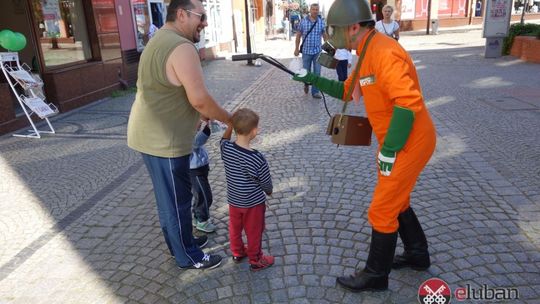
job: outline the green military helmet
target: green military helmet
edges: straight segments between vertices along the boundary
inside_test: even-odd
[[[326,21],[328,26],[346,26],[362,22],[373,21],[373,16],[371,11],[370,6],[367,0],[336,0],[331,6],[328,12]]]

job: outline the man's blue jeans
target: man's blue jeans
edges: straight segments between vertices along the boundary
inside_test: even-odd
[[[312,71],[312,65],[313,67],[313,74],[320,76],[321,70],[321,66],[317,61],[319,54],[319,53],[311,55],[303,54],[302,53],[303,68],[310,72]],[[319,92],[319,91],[315,86],[311,86],[311,94],[313,95]]]
[[[203,251],[195,244],[192,232],[192,226],[191,207],[192,199],[190,175],[190,155],[174,158],[163,158],[141,153],[145,164],[151,177],[154,189],[160,223],[165,239],[166,243],[178,266],[185,267],[193,265],[201,261],[204,255]]]

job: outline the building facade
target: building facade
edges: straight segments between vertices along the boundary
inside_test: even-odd
[[[63,113],[110,95],[111,92],[135,84],[139,59],[144,47],[154,32],[164,24],[169,0],[1,0],[0,5],[0,30],[7,29],[21,33],[27,38],[27,46],[19,52],[20,61],[25,63],[43,79],[46,102],[52,103]],[[234,51],[232,0],[208,0],[204,2],[208,17],[208,25],[198,46],[202,57],[213,58],[219,51]],[[0,74],[0,134],[4,134],[27,126],[28,122],[17,100],[13,94],[4,76]]]
[[[391,5],[395,8],[394,19],[400,21],[402,31],[427,29],[428,24],[428,7],[431,6],[431,10],[429,16],[429,26],[448,27],[464,26],[474,24],[482,24],[485,11],[485,4],[482,2],[488,0],[370,0],[372,8],[376,8],[377,19],[382,18],[382,7],[387,4]],[[540,19],[540,13],[538,13],[539,0],[529,7],[526,8],[525,20],[533,20]],[[513,0],[511,21],[516,21],[520,20],[522,11],[518,8],[523,5],[519,0]]]
[[[39,74],[44,82],[44,90],[47,102],[55,104],[61,112],[65,112],[109,95],[112,91],[121,88],[126,62],[121,44],[119,22],[122,16],[117,16],[114,0],[0,0],[0,29],[9,29],[23,34],[27,41],[26,47],[18,53],[20,60],[30,66],[33,73]],[[2,74],[0,80],[0,135],[26,126],[28,122]]]

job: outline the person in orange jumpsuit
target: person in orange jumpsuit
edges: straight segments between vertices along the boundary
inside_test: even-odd
[[[299,73],[292,79],[310,83],[329,95],[348,101],[349,92],[353,89],[363,95],[367,115],[379,144],[378,158],[378,180],[368,212],[368,219],[373,228],[369,255],[364,269],[352,275],[337,278],[337,284],[352,291],[377,290],[388,289],[388,278],[391,268],[410,267],[417,270],[426,270],[430,265],[430,261],[426,237],[418,220],[410,205],[410,195],[421,172],[429,160],[435,148],[436,134],[434,126],[424,102],[415,66],[407,52],[394,40],[374,30],[374,22],[366,0],[336,0],[329,10],[327,21],[331,45],[336,48],[356,49],[359,58],[359,65],[344,83],[316,76],[310,73]],[[404,254],[394,256],[398,232],[404,244]]]

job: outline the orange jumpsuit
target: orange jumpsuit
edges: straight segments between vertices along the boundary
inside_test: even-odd
[[[409,207],[410,194],[422,170],[429,160],[435,148],[436,136],[434,126],[424,102],[415,67],[408,53],[395,40],[377,32],[368,45],[357,79],[360,90],[363,96],[367,115],[379,143],[379,150],[383,143],[390,124],[394,106],[406,108],[414,112],[414,122],[408,139],[402,150],[398,152],[390,176],[382,176],[378,169],[378,180],[368,212],[368,220],[376,231],[384,233],[391,233],[398,230],[398,215]],[[353,74],[343,84],[346,93],[352,84]],[[369,32],[364,37],[357,50],[357,55],[361,52]]]

